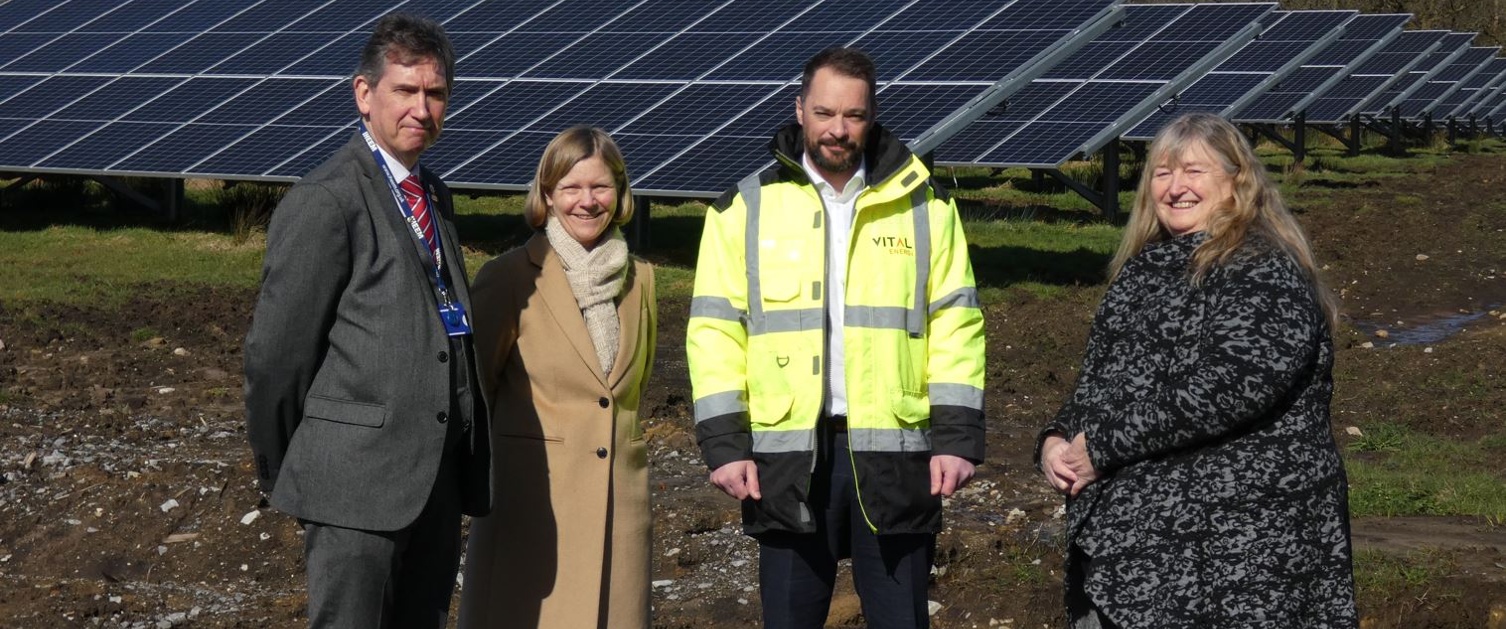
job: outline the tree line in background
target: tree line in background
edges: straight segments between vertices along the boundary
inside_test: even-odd
[[[1473,46],[1496,46],[1506,43],[1506,0],[1278,0],[1283,10],[1321,10],[1350,9],[1372,14],[1387,13],[1412,13],[1415,17],[1407,28],[1479,33],[1474,41]],[[1133,3],[1161,3],[1199,1],[1195,0],[1128,0]],[[1214,0],[1219,1],[1250,1],[1246,0]]]

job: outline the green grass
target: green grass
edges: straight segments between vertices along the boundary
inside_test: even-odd
[[[1427,588],[1446,576],[1457,572],[1456,562],[1448,554],[1438,551],[1423,551],[1401,554],[1372,550],[1358,550],[1354,556],[1354,578],[1358,597],[1367,600],[1388,600],[1393,596],[1406,591]]]
[[[1506,479],[1487,470],[1496,469],[1489,462],[1498,460],[1502,443],[1506,437],[1494,435],[1471,442],[1442,438],[1410,430],[1394,424],[1379,424],[1363,429],[1364,435],[1348,444],[1346,466],[1349,478],[1350,509],[1353,516],[1409,516],[1413,515],[1482,516],[1499,520],[1506,517]]]

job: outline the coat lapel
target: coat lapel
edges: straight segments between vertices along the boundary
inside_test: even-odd
[[[551,317],[559,327],[579,358],[602,385],[606,386],[606,377],[601,373],[596,352],[573,292],[564,271],[563,266],[542,231],[534,234],[526,244],[530,259],[541,269],[537,286]]]
[[[415,254],[399,256],[407,259],[411,269],[423,276],[432,296],[435,286],[432,255],[423,244],[414,237],[397,205],[390,188],[373,155],[361,137],[357,134],[347,146],[347,150],[355,151],[365,177],[363,193],[367,198],[367,206],[379,217],[374,218],[379,224],[387,225],[399,243],[407,243],[407,247]]]

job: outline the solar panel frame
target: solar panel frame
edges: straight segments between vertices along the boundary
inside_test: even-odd
[[[1234,122],[1250,124],[1279,124],[1289,122],[1297,114],[1304,111],[1323,93],[1339,83],[1345,77],[1400,37],[1406,23],[1412,19],[1411,14],[1361,14],[1346,23],[1344,33],[1339,39],[1320,51],[1307,63],[1294,70],[1282,81],[1277,83],[1263,93],[1252,97],[1250,102],[1233,112],[1230,117]]]
[[[1276,8],[1276,3],[1251,3],[1127,5],[1127,19],[1134,20],[1134,13],[1154,11],[1163,14],[1171,7],[1181,7],[1175,19],[1147,31],[1144,39],[1114,62],[1139,59],[1164,64],[1164,57],[1132,54],[1142,45],[1182,40],[1201,45],[1209,35],[1227,37],[1206,48],[1203,56],[1167,81],[1105,81],[1096,79],[1074,82],[1073,93],[1081,90],[1114,92],[1102,105],[1106,113],[1111,107],[1116,116],[1108,120],[1087,121],[1050,116],[1061,106],[1063,111],[1085,111],[1082,105],[1071,102],[1071,93],[1042,110],[1020,117],[1021,103],[1011,103],[1014,112],[1006,111],[992,119],[979,120],[936,154],[936,163],[944,165],[973,165],[1053,169],[1075,156],[1095,152],[1119,136],[1127,126],[1141,120],[1160,103],[1230,57],[1259,33],[1262,27],[1259,20]],[[1042,86],[1067,81],[1041,78],[1030,86],[1031,90],[1046,89]],[[1094,77],[1114,73],[1115,64],[1107,64]],[[1094,41],[1122,41],[1112,34]],[[1023,90],[1020,95],[1027,99],[1041,97]],[[1224,30],[1217,29],[1220,12],[1225,20]]]
[[[1127,131],[1121,139],[1136,141],[1150,141],[1159,129],[1176,116],[1193,111],[1202,111],[1228,117],[1253,101],[1272,86],[1277,84],[1343,35],[1347,25],[1360,14],[1356,11],[1273,11],[1269,16],[1276,19],[1262,34],[1213,70],[1187,87]],[[1274,56],[1264,50],[1264,44],[1290,44],[1295,50],[1285,57]],[[1270,69],[1254,63],[1270,63],[1272,59],[1286,59]],[[1228,88],[1209,89],[1220,83],[1231,84]],[[1245,62],[1252,58],[1259,62]]]

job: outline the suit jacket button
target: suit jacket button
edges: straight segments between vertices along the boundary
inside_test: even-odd
[[[447,362],[449,357],[448,352],[444,351],[440,351],[437,357],[439,362],[443,363]]]
[[[600,458],[605,459],[608,454],[608,450],[603,447],[596,449],[596,455]]]
[[[447,422],[448,418],[447,413],[442,411],[437,413],[436,418],[437,421],[442,424]]]
[[[610,403],[609,399],[605,397],[601,397],[598,401],[599,406],[603,408],[608,408]]]

